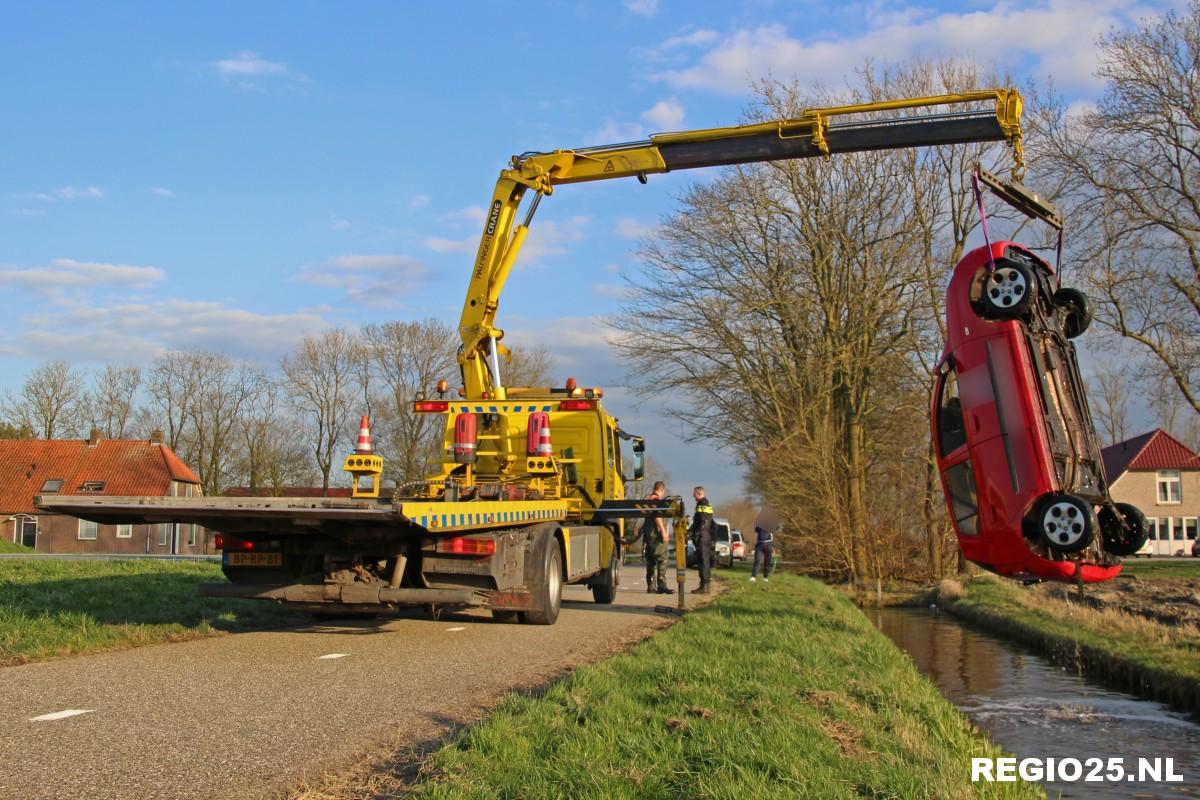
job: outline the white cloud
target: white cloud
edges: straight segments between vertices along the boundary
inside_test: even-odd
[[[305,268],[293,278],[296,282],[344,290],[346,301],[355,306],[382,307],[394,307],[402,304],[405,297],[423,285],[429,275],[429,268],[424,262],[410,256],[393,254],[347,254],[329,258],[318,266]]]
[[[250,91],[266,93],[265,83],[283,80],[292,85],[308,81],[306,76],[290,68],[288,63],[268,60],[255,51],[244,50],[226,58],[217,60],[211,63],[210,67],[226,84]]]
[[[999,1],[990,8],[962,13],[909,10],[901,14],[885,12],[868,15],[866,30],[854,36],[801,39],[791,36],[781,24],[738,30],[720,38],[692,65],[660,72],[657,77],[675,87],[744,95],[751,80],[770,76],[784,81],[797,76],[806,85],[838,85],[868,60],[878,63],[902,62],[919,53],[924,57],[961,56],[983,64],[1017,67],[1036,77],[1052,75],[1060,89],[1093,91],[1099,84],[1092,74],[1097,63],[1096,40],[1113,27],[1121,27],[1148,14],[1149,9],[1109,0],[1045,0],[1033,6],[1020,6]],[[669,42],[678,47],[678,36],[660,45],[659,51]]]
[[[159,267],[93,262],[85,262],[64,258],[53,260],[46,266],[22,267],[0,264],[0,284],[23,290],[34,295],[61,297],[64,292],[85,290],[92,293],[111,288],[132,289],[144,289],[163,281],[167,275]]]
[[[482,225],[486,215],[486,211],[483,206],[475,205],[449,212],[438,217],[439,222],[455,225],[469,225],[473,227],[478,227]]]
[[[175,197],[175,193],[170,189],[162,187],[150,187],[151,193],[162,197],[171,198]]]
[[[604,298],[616,300],[627,300],[630,296],[630,288],[622,284],[592,283],[591,288],[594,293]]]
[[[351,227],[351,222],[348,220],[331,213],[330,216],[329,229],[336,231],[343,231]]]
[[[716,31],[708,29],[699,29],[689,33],[674,36],[667,39],[660,45],[660,49],[667,50],[706,46],[717,40],[720,36]]]
[[[46,209],[42,208],[19,208],[11,210],[11,213],[20,216],[25,216],[29,217],[34,216],[41,216],[46,214]]]
[[[642,140],[645,136],[645,128],[641,123],[623,122],[608,120],[601,127],[589,133],[585,138],[585,145],[593,145],[610,144]]]
[[[623,6],[631,13],[635,15],[647,18],[651,18],[657,14],[659,4],[659,0],[622,0]]]
[[[471,253],[477,249],[479,241],[478,237],[469,237],[462,239],[450,239],[439,237],[426,237],[423,241],[425,247],[434,252],[441,253]]]
[[[617,222],[615,229],[616,234],[621,238],[637,240],[654,235],[657,230],[657,226],[652,224],[645,224],[631,218],[620,218]]]
[[[686,113],[682,105],[673,98],[659,101],[641,114],[641,119],[648,125],[661,131],[680,130]]]
[[[408,205],[410,209],[415,210],[428,206],[430,202],[430,198],[426,195],[422,194],[417,194],[411,198]]]
[[[41,192],[31,195],[36,199],[46,202],[83,200],[100,200],[106,198],[106,193],[102,188],[92,185],[84,187],[77,187],[73,185],[67,185],[50,192]]]
[[[581,241],[584,237],[584,229],[590,220],[589,216],[577,215],[560,223],[553,220],[535,221],[531,228],[521,253],[518,257],[517,270],[524,266],[532,266],[545,257],[564,254],[568,251],[566,244]]]

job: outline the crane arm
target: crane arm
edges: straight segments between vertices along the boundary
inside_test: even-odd
[[[502,170],[491,200],[460,321],[461,357],[467,398],[504,399],[504,388],[499,377],[499,356],[506,352],[499,342],[504,333],[493,326],[499,297],[519,253],[538,203],[558,185],[630,177],[645,181],[648,175],[678,170],[820,156],[843,153],[1004,140],[1014,148],[1017,177],[1023,169],[1021,116],[1022,98],[1015,88],[982,91],[806,110],[798,117],[756,124],[653,135],[646,141],[513,156],[510,168]],[[531,189],[535,194],[520,225],[516,219],[523,197]],[[933,113],[905,115],[887,114],[914,109],[937,110]]]

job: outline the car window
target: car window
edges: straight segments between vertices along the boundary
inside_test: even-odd
[[[945,456],[966,444],[966,440],[963,411],[958,391],[956,372],[951,366],[946,371],[940,384],[941,389],[937,407],[940,455]]]
[[[969,459],[945,470],[945,475],[954,515],[960,535],[974,536],[978,534],[978,503],[973,471]]]

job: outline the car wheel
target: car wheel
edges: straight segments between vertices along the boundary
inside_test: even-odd
[[[523,621],[530,624],[549,625],[556,623],[561,604],[563,579],[562,574],[562,562],[557,540],[551,537],[545,546],[544,570],[540,587],[537,592],[537,609],[523,612]]]
[[[1133,556],[1145,543],[1148,537],[1148,528],[1145,516],[1135,505],[1119,502],[1115,504],[1116,511],[1107,506],[1100,510],[1098,518],[1104,550],[1118,556]]]
[[[1035,285],[1033,273],[1026,265],[1013,261],[1001,260],[996,263],[995,269],[986,275],[981,299],[982,315],[988,318],[1006,320],[1018,317],[1028,308],[1034,295]]]
[[[1081,335],[1089,328],[1093,318],[1092,306],[1087,295],[1079,289],[1067,287],[1061,288],[1053,294],[1053,303],[1066,311],[1066,317],[1064,331],[1067,338],[1075,338]]]
[[[520,612],[506,609],[491,609],[491,616],[495,622],[505,624],[515,624],[520,622],[521,616]]]
[[[1087,547],[1093,540],[1096,528],[1095,513],[1090,503],[1070,494],[1056,493],[1046,495],[1038,505],[1035,511],[1035,517],[1043,539],[1049,547],[1061,553],[1070,553],[1077,552]]]

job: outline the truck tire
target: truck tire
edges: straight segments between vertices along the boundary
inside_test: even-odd
[[[563,581],[562,560],[557,540],[552,535],[545,544],[544,567],[537,587],[534,593],[537,599],[536,609],[522,612],[524,623],[540,625],[550,625],[556,623],[561,605]]]
[[[611,557],[609,567],[600,571],[594,579],[591,585],[594,601],[599,604],[611,604],[615,601],[619,582],[619,575],[620,563],[617,557],[615,548]]]

